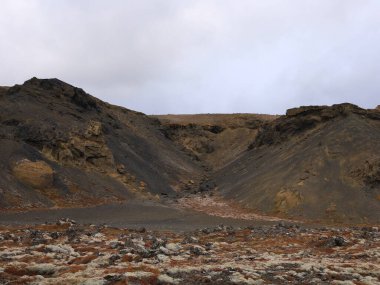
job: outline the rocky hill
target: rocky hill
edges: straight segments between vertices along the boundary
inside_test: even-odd
[[[159,131],[158,122],[140,113],[105,103],[91,96],[81,89],[72,86],[57,79],[41,79],[33,78],[22,85],[0,88],[0,209],[6,209],[44,207],[84,206],[140,198],[158,199],[161,194],[170,194],[180,190],[182,184],[202,173],[200,167],[186,155],[180,151]]]
[[[365,110],[350,104],[301,107],[288,110],[286,115],[279,116],[248,114],[218,114],[149,116],[103,102],[80,89],[56,79],[41,79],[33,78],[20,85],[0,88],[0,210],[13,210],[40,208],[82,207],[141,199],[158,201],[163,197],[168,197],[170,207],[177,204],[176,199],[194,192],[198,202],[201,196],[208,194],[236,203],[230,209],[239,208],[267,215],[298,220],[358,223],[380,223],[380,109]],[[207,211],[204,198],[201,206]],[[217,201],[214,205],[226,205]],[[224,209],[212,209],[219,213]]]
[[[243,206],[261,212],[300,219],[331,221],[336,222],[380,222],[380,111],[376,110],[365,110],[350,104],[328,106],[319,106],[304,107],[287,110],[287,114],[261,126],[256,137],[251,143],[248,150],[236,160],[216,173],[213,178],[218,191],[226,197],[239,201]]]

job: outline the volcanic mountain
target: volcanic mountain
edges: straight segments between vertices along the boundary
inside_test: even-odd
[[[363,223],[380,223],[380,109],[366,110],[350,104],[302,107],[288,110],[286,115],[279,116],[248,114],[218,114],[150,116],[103,102],[80,89],[56,79],[41,79],[33,78],[20,85],[0,88],[0,209],[5,210],[40,208],[80,207],[135,200],[170,200],[175,204],[176,198],[191,194],[200,197],[210,195],[234,202],[250,211],[299,220]]]

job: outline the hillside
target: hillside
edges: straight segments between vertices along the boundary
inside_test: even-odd
[[[56,79],[41,79],[33,78],[20,85],[0,88],[0,211],[26,210],[37,208],[76,208],[99,205],[140,201],[164,202],[155,208],[170,207],[181,210],[183,198],[191,209],[201,210],[209,215],[216,213],[221,217],[240,218],[232,213],[243,213],[249,216],[265,215],[268,222],[279,218],[310,221],[356,223],[380,223],[380,109],[365,110],[350,104],[301,107],[288,110],[286,115],[230,114],[168,115],[147,116],[141,113],[108,104],[75,87]]]
[[[161,115],[152,117],[159,119],[162,125],[162,130],[166,137],[173,141],[179,146],[188,154],[195,159],[202,162],[206,170],[214,171],[221,168],[235,159],[243,152],[245,152],[251,142],[255,140],[259,129],[265,122],[271,121],[278,117],[273,115],[243,114],[198,114],[194,115]]]
[[[228,198],[232,198],[245,207],[264,213],[300,219],[319,220],[337,222],[380,222],[380,112],[376,110],[365,110],[350,104],[341,104],[330,107],[324,106],[304,107],[288,110],[286,116],[282,116],[262,126],[256,137],[251,143],[249,149],[234,162],[226,166],[214,175],[213,179],[218,191]]]
[[[74,87],[57,79],[41,79],[33,78],[20,85],[0,89],[0,209],[21,209],[45,207],[60,207],[93,205],[137,198],[148,199],[158,199],[161,194],[172,194],[179,190],[189,180],[201,174],[200,167],[187,156],[180,151],[158,130],[157,121],[137,112],[105,103],[88,94],[80,88]]]

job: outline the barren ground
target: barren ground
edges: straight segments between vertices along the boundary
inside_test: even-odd
[[[380,227],[319,227],[281,220],[275,217],[262,216],[236,208],[234,204],[219,200],[215,197],[207,197],[200,200],[195,197],[181,198],[176,208],[149,202],[101,206],[91,208],[44,210],[21,213],[3,213],[0,218],[0,271],[0,284],[357,284],[380,284]],[[72,218],[58,219],[65,216]]]
[[[0,227],[0,284],[358,284],[380,284],[380,235],[378,227],[362,228],[305,228],[283,224],[270,226],[238,227],[218,226],[183,232],[163,231],[148,231],[143,228],[134,230],[92,225],[79,225],[69,220],[61,220],[56,223],[51,223],[30,227]]]

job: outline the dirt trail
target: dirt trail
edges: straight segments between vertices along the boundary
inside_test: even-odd
[[[223,199],[222,197],[218,196],[212,196],[206,195],[204,196],[194,195],[178,199],[178,204],[173,205],[184,209],[189,209],[207,214],[208,215],[220,217],[225,218],[229,218],[247,220],[257,221],[278,222],[283,221],[295,223],[302,223],[302,221],[282,218],[274,216],[264,215],[256,213],[249,209],[245,209],[235,201]]]

